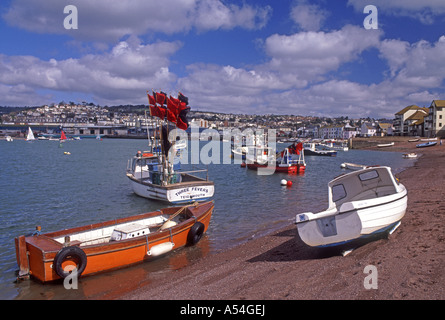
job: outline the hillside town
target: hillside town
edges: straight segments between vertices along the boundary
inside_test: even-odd
[[[229,114],[200,111],[190,111],[188,115],[189,124],[188,133],[192,127],[197,127],[201,130],[209,128],[222,132],[225,128],[236,128],[243,130],[247,128],[266,129],[275,129],[278,137],[287,138],[349,139],[356,137],[387,136],[406,136],[445,137],[445,100],[433,100],[428,108],[411,105],[396,111],[393,119],[377,119],[367,118],[351,119],[347,116],[334,118],[322,117],[287,115],[263,115]],[[105,137],[113,137],[134,138],[147,136],[147,128],[153,126],[152,119],[146,106],[142,105],[132,106],[133,105],[106,107],[84,102],[80,104],[60,102],[56,104],[25,108],[0,107],[0,136],[8,136],[23,137],[29,125],[38,134],[57,134],[63,129],[66,134],[87,137],[95,137],[99,135]]]

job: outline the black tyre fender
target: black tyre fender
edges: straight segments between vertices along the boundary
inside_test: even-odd
[[[79,277],[82,274],[86,267],[87,263],[87,256],[83,250],[76,246],[68,246],[70,247],[65,247],[60,250],[56,255],[53,262],[53,267],[57,275],[64,279],[71,273],[64,270],[62,266],[63,262],[68,259],[76,261],[77,267],[77,273]]]
[[[191,246],[192,245],[194,245],[199,242],[202,237],[204,233],[205,227],[203,223],[199,222],[195,222],[195,224],[191,227],[187,236],[187,244]]]

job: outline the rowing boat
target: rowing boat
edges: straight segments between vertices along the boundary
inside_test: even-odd
[[[40,227],[33,234],[26,236],[22,235],[15,239],[17,261],[19,268],[19,278],[27,278],[32,277],[44,283],[68,277],[75,270],[78,276],[90,275],[127,266],[145,261],[150,261],[155,257],[185,246],[195,245],[207,230],[209,225],[214,207],[213,201],[202,203],[197,203],[180,207],[171,207],[138,215],[53,232],[41,233]]]

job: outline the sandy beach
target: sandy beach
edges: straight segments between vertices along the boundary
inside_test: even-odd
[[[443,272],[445,264],[445,189],[443,185],[445,178],[445,146],[437,146],[421,149],[415,149],[415,144],[402,139],[393,146],[382,151],[382,157],[385,151],[410,152],[423,153],[414,165],[396,176],[408,189],[408,209],[400,227],[389,237],[365,244],[346,256],[308,247],[299,238],[297,230],[293,224],[269,235],[251,240],[244,244],[217,254],[208,256],[189,266],[185,267],[121,297],[121,299],[154,299],[215,300],[226,299],[241,300],[246,299],[250,300],[337,299],[381,299],[385,300],[402,299],[445,299],[445,276]],[[363,271],[370,264],[377,269],[377,289],[366,289],[364,285],[365,278],[368,274]],[[319,197],[327,197],[322,192]]]

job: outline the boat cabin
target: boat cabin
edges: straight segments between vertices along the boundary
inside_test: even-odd
[[[397,192],[398,181],[393,176],[389,168],[385,167],[372,167],[367,169],[358,171],[347,175],[342,175],[333,180],[328,184],[329,192],[329,210],[336,207],[339,208],[343,203],[347,202],[377,198],[393,194]]]

